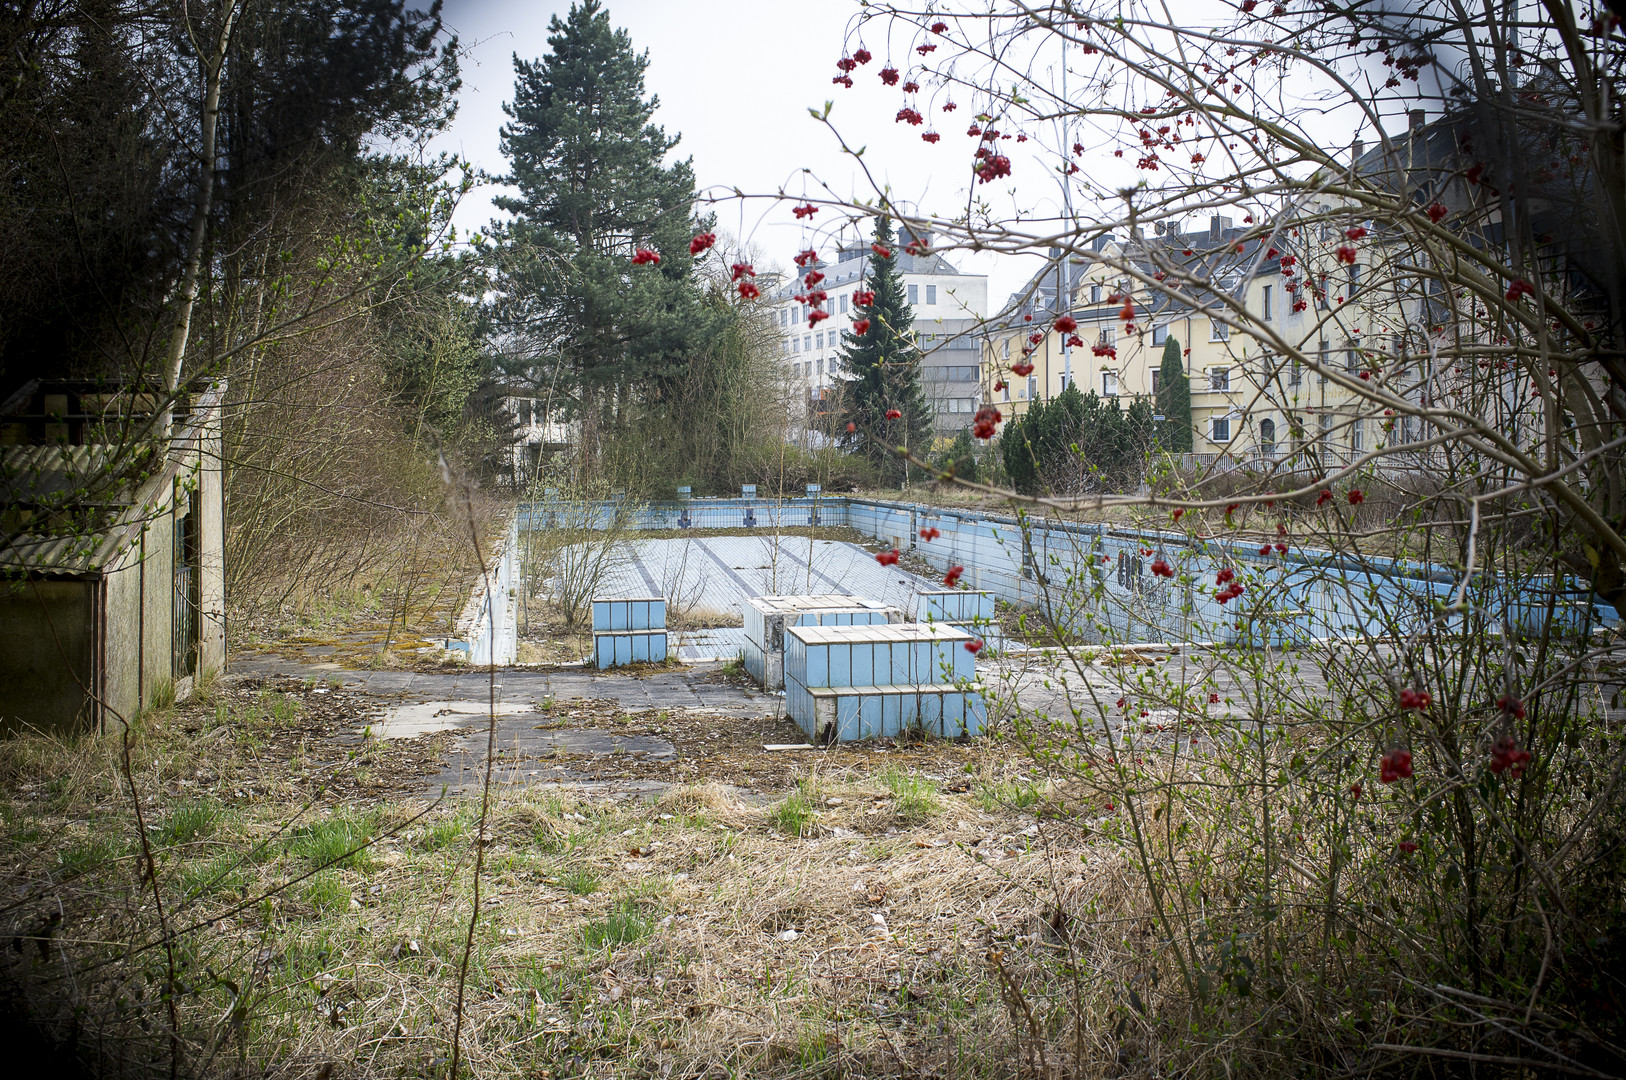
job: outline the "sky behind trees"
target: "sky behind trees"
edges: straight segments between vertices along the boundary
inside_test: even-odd
[[[693,156],[700,193],[724,196],[734,187],[751,194],[804,191],[803,167],[815,169],[841,195],[851,194],[864,181],[852,158],[841,154],[833,134],[810,117],[807,109],[836,101],[832,119],[850,141],[870,147],[864,161],[904,199],[940,213],[953,213],[970,178],[969,157],[949,136],[935,146],[920,142],[920,129],[892,121],[901,98],[896,89],[881,86],[872,63],[852,91],[830,85],[850,21],[861,11],[856,3],[805,4],[783,0],[761,0],[748,4],[674,4],[666,0],[608,0],[611,22],[628,30],[637,49],[650,51],[646,87],[661,99],[654,122],[683,137],[675,154]],[[567,13],[570,0],[525,4],[507,0],[449,0],[445,23],[459,34],[466,51],[459,116],[434,148],[458,152],[494,174],[506,167],[497,143],[503,104],[514,97],[513,53],[530,60],[546,53],[549,18]],[[716,206],[719,229],[744,237],[789,271],[791,256],[809,244],[785,206],[753,199],[742,210],[738,200]],[[965,272],[991,273],[990,303],[998,305],[1036,269],[1039,261],[955,253],[952,260]],[[494,215],[491,188],[472,193],[456,217],[461,231],[483,227]],[[817,195],[817,184],[806,176],[806,193]],[[881,58],[884,41],[867,44]]]

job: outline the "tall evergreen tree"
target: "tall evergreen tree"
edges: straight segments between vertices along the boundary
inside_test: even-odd
[[[847,448],[864,453],[894,482],[901,481],[905,471],[894,450],[906,445],[912,453],[923,456],[931,441],[932,411],[921,386],[921,354],[912,335],[913,316],[897,267],[896,239],[890,218],[877,216],[866,289],[874,293],[874,302],[856,314],[854,326],[868,320],[863,334],[855,334],[851,328],[843,333],[840,363],[852,377],[845,389],[846,417],[854,429],[843,436]],[[887,419],[890,411],[901,413],[899,419]]]
[[[528,367],[581,406],[602,405],[613,423],[636,392],[657,399],[673,391],[689,355],[705,342],[713,321],[689,278],[694,260],[687,245],[699,224],[694,217],[694,178],[690,159],[663,166],[665,156],[679,141],[651,122],[659,99],[645,96],[644,77],[649,55],[634,52],[627,31],[614,28],[598,0],[583,0],[550,21],[550,54],[534,62],[513,58],[518,81],[501,136],[517,195],[495,200],[516,219],[497,231],[504,242],[499,323]],[[661,255],[659,266],[635,266],[630,259],[637,248],[651,248]]]
[[[1171,453],[1189,453],[1193,446],[1192,416],[1189,381],[1185,373],[1180,342],[1171,335],[1166,340],[1159,370],[1156,412],[1163,417],[1156,439],[1157,444]]]

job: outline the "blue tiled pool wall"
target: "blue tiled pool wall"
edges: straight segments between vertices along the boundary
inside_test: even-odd
[[[853,640],[829,643],[808,643],[795,633],[787,632],[784,664],[787,683],[793,679],[805,687],[834,687],[942,684],[975,678],[974,655],[964,648],[964,637],[932,641],[875,641]]]
[[[593,599],[592,604],[593,628],[594,632],[662,629],[666,628],[666,601],[662,598],[615,598]]]
[[[662,662],[667,659],[668,649],[667,633],[663,630],[651,631],[621,631],[596,633],[594,638],[596,668],[601,669],[638,662]]]
[[[633,528],[675,529],[681,512],[698,528],[741,528],[747,518],[757,527],[804,525],[815,508],[823,525],[844,525],[909,551],[938,569],[964,565],[962,584],[1010,603],[1028,604],[1087,633],[1092,623],[1102,628],[1097,636],[1117,641],[1212,640],[1283,644],[1323,638],[1387,632],[1392,621],[1404,627],[1424,621],[1433,602],[1453,596],[1459,575],[1446,566],[1377,557],[1358,559],[1293,546],[1285,555],[1260,556],[1258,546],[1240,541],[1118,529],[1102,524],[1031,522],[1025,530],[1015,517],[883,501],[832,496],[815,499],[723,499],[642,505],[626,513]],[[1548,595],[1534,588],[1524,599],[1496,588],[1490,604],[1516,628],[1536,628],[1547,617]],[[1614,608],[1590,601],[1579,587],[1559,598],[1556,615],[1569,630],[1618,623]],[[1271,584],[1273,606],[1261,613],[1246,601],[1218,604],[1213,574],[1228,565],[1246,585]],[[1151,574],[1150,563],[1161,555],[1180,573],[1193,573],[1193,584],[1166,581]],[[555,515],[545,504],[525,504],[519,512],[520,528]],[[941,535],[930,543],[919,539],[920,529],[936,527]],[[598,517],[608,523],[615,512],[612,504],[599,504]]]
[[[838,741],[900,736],[905,730],[920,729],[941,737],[976,736],[986,731],[986,705],[980,694],[951,688],[919,692],[874,689],[831,691],[819,696],[793,680],[786,679],[787,711],[811,740],[821,740],[825,734],[818,729],[816,698],[833,703],[835,736]]]
[[[971,626],[982,620],[991,620],[995,614],[994,597],[987,592],[966,590],[944,591],[917,593],[916,621],[946,623],[958,626]]]

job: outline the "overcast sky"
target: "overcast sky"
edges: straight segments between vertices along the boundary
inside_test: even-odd
[[[857,71],[852,91],[830,84],[850,21],[860,9],[854,0],[752,0],[748,2],[645,0],[608,0],[611,22],[628,30],[636,50],[649,52],[646,90],[660,97],[655,122],[683,136],[677,154],[692,156],[701,194],[727,195],[734,187],[751,194],[819,190],[808,168],[840,194],[864,196],[868,190],[853,158],[842,154],[832,133],[809,116],[808,109],[836,101],[831,118],[851,144],[867,147],[863,161],[900,201],[949,216],[964,202],[970,162],[962,123],[950,124],[942,142],[931,146],[919,140],[926,128],[894,123],[895,111],[905,102],[897,87],[884,87],[877,76],[886,43],[873,31],[865,35],[878,60]],[[513,53],[529,60],[547,54],[548,19],[568,12],[569,0],[447,0],[444,17],[466,48],[459,117],[435,148],[456,151],[494,174],[506,168],[498,145],[503,102],[513,99]],[[719,228],[746,238],[783,267],[814,239],[794,223],[788,205],[759,201],[718,204]],[[989,273],[989,302],[997,307],[1040,265],[1038,261],[954,253],[950,259],[964,271]],[[483,227],[493,216],[489,190],[471,196],[457,217],[460,230]],[[1025,168],[1019,148],[1007,142],[1016,170]],[[833,247],[826,234],[820,250]]]

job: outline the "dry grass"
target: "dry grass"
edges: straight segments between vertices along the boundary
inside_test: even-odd
[[[718,783],[671,787],[657,799],[584,797],[538,788],[499,798],[485,832],[487,872],[469,984],[465,1055],[475,1076],[792,1076],[918,1072],[965,1076],[1040,1075],[1034,1031],[1057,1057],[1079,1011],[1051,990],[1020,1003],[1004,985],[991,956],[1022,985],[1055,982],[1057,896],[1112,894],[1119,872],[1076,837],[1059,841],[1029,814],[984,797],[981,783],[957,793],[904,763],[801,774],[789,790],[750,802]],[[206,1076],[246,1065],[269,1076],[304,1076],[341,1062],[346,1076],[427,1075],[447,1053],[459,955],[470,910],[474,807],[407,796],[332,799],[310,785],[320,752],[309,742],[283,745],[284,768],[254,755],[278,731],[297,731],[311,695],[221,697],[216,704],[150,717],[137,742],[136,768],[175,944],[184,1058]],[[117,770],[117,739],[59,742],[28,737],[0,745],[5,827],[3,863],[7,936],[40,945],[7,953],[6,974],[47,1026],[96,1036],[102,1049],[158,1062],[168,1050],[156,999],[131,1007],[130,978],[162,987],[169,963],[161,947],[131,955],[128,943],[160,941],[128,805]],[[785,829],[783,805],[801,799],[797,828]],[[351,762],[385,753],[361,742]]]

